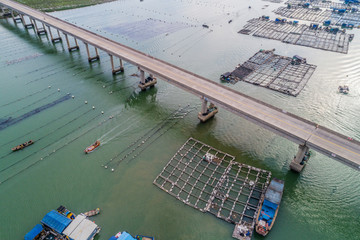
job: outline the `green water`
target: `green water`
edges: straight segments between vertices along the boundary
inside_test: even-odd
[[[12,21],[0,20],[0,119],[14,118],[54,101],[68,93],[75,97],[58,104],[0,131],[0,240],[21,239],[49,211],[63,204],[77,214],[100,206],[102,213],[92,219],[103,228],[96,239],[105,240],[119,231],[125,230],[133,234],[151,235],[159,239],[231,239],[233,225],[189,207],[157,188],[152,182],[180,146],[191,136],[235,156],[238,161],[271,171],[273,176],[285,180],[285,190],[276,224],[266,239],[360,239],[360,179],[359,172],[316,152],[300,175],[289,171],[289,164],[297,150],[297,145],[222,109],[214,119],[205,124],[200,124],[196,117],[201,104],[198,98],[160,80],[155,88],[141,93],[137,87],[138,78],[129,76],[138,69],[126,63],[125,73],[112,77],[109,59],[106,53],[100,52],[101,62],[88,63],[84,45],[80,42],[80,51],[69,53],[65,44],[51,44],[45,36],[39,37],[31,30],[25,30],[22,25],[15,26]],[[296,98],[242,82],[230,87],[356,139],[360,139],[360,67],[360,45],[359,30],[353,30],[355,37],[347,55],[308,48],[237,34],[247,20],[263,15],[274,16],[272,10],[283,5],[260,1],[214,1],[169,0],[165,1],[146,0],[142,2],[124,0],[85,8],[52,13],[53,15],[216,81],[221,73],[231,70],[238,64],[245,61],[260,49],[276,49],[277,54],[289,56],[299,54],[318,67],[302,92]],[[125,149],[132,149],[131,143],[138,139],[145,140],[147,132],[162,122],[173,112],[188,105],[195,109],[170,128],[164,127],[126,158],[121,157],[108,161]],[[167,25],[150,37],[147,30],[132,23],[149,19],[163,20]],[[12,147],[31,139],[36,140],[35,144],[21,151],[9,154]],[[97,139],[101,139],[103,146],[86,156],[83,150]],[[344,84],[350,85],[350,95],[337,94],[337,87]],[[172,24],[178,27],[175,32],[169,30]],[[213,31],[201,27],[205,22]],[[255,234],[254,239],[263,239]]]

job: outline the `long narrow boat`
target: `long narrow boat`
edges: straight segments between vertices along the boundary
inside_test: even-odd
[[[100,146],[100,141],[97,140],[95,143],[88,147],[84,150],[85,153],[89,153],[95,150],[96,148]]]
[[[100,213],[100,208],[95,208],[97,209],[91,210],[89,211],[84,213],[85,216],[89,217],[97,215]]]
[[[265,194],[262,198],[262,202],[260,206],[260,210],[257,215],[256,222],[256,232],[262,236],[266,236],[272,228],[278,213],[279,207],[281,201],[284,188],[284,181],[274,178],[270,183],[267,189]]]
[[[33,144],[34,142],[33,140],[29,140],[29,141],[19,145],[11,149],[12,151],[16,151],[21,150],[28,146]]]

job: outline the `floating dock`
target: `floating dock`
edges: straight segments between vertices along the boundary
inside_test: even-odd
[[[292,22],[282,22],[269,20],[262,17],[258,18],[252,19],[237,33],[251,35],[258,37],[281,41],[285,43],[309,47],[347,54],[350,42],[354,36],[353,34],[347,34],[342,31],[333,31],[329,28],[316,28],[303,24],[295,24]]]
[[[314,8],[305,8],[301,6],[293,6],[289,7],[280,7],[273,12],[283,17],[311,21],[319,23],[323,23],[325,21],[330,21],[332,25],[342,26],[344,24],[348,25],[352,25],[355,27],[359,27],[360,23],[360,12],[354,12],[347,10],[343,14],[335,11],[318,9]]]
[[[202,212],[209,212],[216,216],[230,223],[236,224],[234,233],[238,233],[239,227],[248,229],[249,233],[252,234],[261,197],[269,183],[271,176],[271,172],[240,163],[234,161],[235,157],[220,151],[193,138],[189,138],[171,159],[156,178],[153,183],[166,192],[186,204]],[[242,239],[241,234],[237,238]]]
[[[312,7],[326,8],[331,9],[335,8],[340,9],[345,9],[349,7],[358,9],[358,5],[354,5],[346,4],[339,2],[335,2],[323,0],[314,0],[310,1],[306,0],[289,0],[284,4],[297,5],[302,5],[308,3],[310,3]]]
[[[315,70],[317,66],[306,63],[305,58],[301,63],[296,56],[292,58],[274,54],[274,50],[261,50],[240,66],[239,64],[231,74],[231,77],[236,81],[242,80],[243,81],[264,87],[290,95],[297,96],[305,86]]]

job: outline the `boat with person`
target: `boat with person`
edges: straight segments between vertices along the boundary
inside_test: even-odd
[[[349,92],[349,87],[346,85],[342,85],[344,86],[339,86],[338,89],[340,93],[348,94]]]
[[[95,208],[97,209],[94,209],[84,213],[85,216],[89,217],[97,215],[100,213],[100,208]]]
[[[93,151],[98,147],[100,146],[100,142],[98,139],[95,143],[88,147],[84,150],[85,153],[89,153]]]
[[[131,235],[125,231],[121,232],[119,232],[115,235],[109,238],[109,240],[155,240],[155,238],[153,237],[146,236],[140,235],[136,235],[135,239],[132,235]]]
[[[276,219],[278,212],[283,193],[284,189],[284,181],[279,179],[273,178],[270,183],[265,193],[262,197],[261,201],[260,210],[257,215],[256,221],[256,225],[255,229],[257,233],[263,236],[266,236],[272,228]]]
[[[15,147],[10,150],[15,151],[16,151],[24,149],[24,148],[29,146],[33,144],[35,142],[32,140],[30,140],[26,142]]]

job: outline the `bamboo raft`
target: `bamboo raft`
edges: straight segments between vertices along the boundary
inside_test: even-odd
[[[279,23],[261,17],[249,20],[248,23],[237,33],[251,35],[258,37],[281,41],[281,42],[324,50],[342,53],[346,54],[348,51],[350,41],[354,38],[354,34],[347,34],[342,31],[338,31],[335,33],[326,28],[313,29],[304,24],[295,24],[291,22]]]
[[[248,226],[251,233],[254,227],[256,215],[260,204],[260,199],[270,181],[271,173],[267,171],[247,165],[239,163],[234,161],[235,157],[215,149],[193,138],[189,138],[171,159],[156,178],[153,183],[161,189],[184,203],[202,212],[208,212],[230,223]]]

